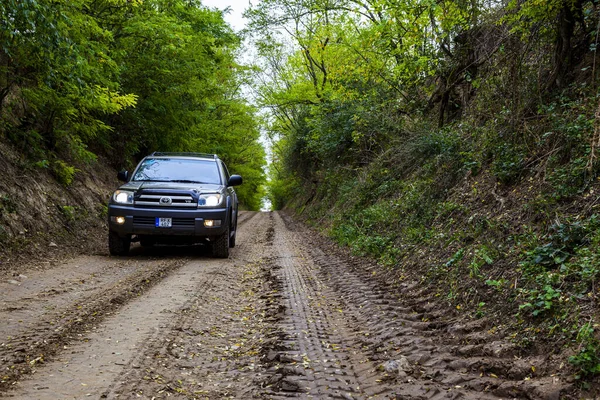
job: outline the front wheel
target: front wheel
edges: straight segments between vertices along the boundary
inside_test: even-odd
[[[229,250],[230,230],[228,226],[226,231],[220,236],[216,237],[212,243],[212,253],[214,257],[223,258],[229,258]]]
[[[129,252],[131,241],[131,236],[121,237],[115,232],[109,230],[109,236],[108,241],[110,254],[114,256],[126,256]]]
[[[237,217],[236,220],[235,225],[233,228],[233,234],[232,236],[230,232],[230,236],[229,245],[230,248],[234,248],[236,244],[237,226]]]
[[[236,243],[236,232],[234,232],[234,233],[231,237],[229,243],[229,248],[234,248]]]

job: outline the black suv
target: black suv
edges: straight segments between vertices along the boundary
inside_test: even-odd
[[[111,255],[127,255],[131,242],[139,240],[142,246],[152,246],[157,243],[185,244],[208,242],[211,246],[213,255],[222,258],[229,257],[229,248],[235,247],[238,207],[238,199],[233,187],[242,184],[242,177],[238,175],[230,175],[224,163],[215,155],[192,153],[163,153],[155,152],[141,161],[130,176],[127,171],[119,171],[118,178],[126,183],[119,187],[111,197],[108,209],[109,237],[108,242]]]

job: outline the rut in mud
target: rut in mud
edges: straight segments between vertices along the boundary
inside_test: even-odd
[[[1,286],[0,318],[7,322],[1,326],[0,365],[3,371],[0,397],[28,399],[107,398],[269,399],[290,398],[391,398],[406,399],[467,398],[567,398],[573,388],[562,379],[559,367],[546,355],[523,356],[482,320],[463,320],[435,302],[415,284],[400,282],[377,266],[349,257],[282,213],[243,213],[239,219],[238,245],[227,260],[209,259],[201,248],[157,248],[150,250],[135,247],[129,258],[85,257],[40,272],[2,281]]]

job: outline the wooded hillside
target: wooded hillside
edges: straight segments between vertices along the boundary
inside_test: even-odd
[[[261,103],[272,111],[269,130],[275,148],[270,195],[275,207],[290,206],[358,254],[373,256],[396,272],[397,280],[418,279],[434,299],[444,299],[460,313],[491,320],[492,329],[504,333],[524,350],[561,354],[576,380],[591,382],[600,371],[597,280],[600,270],[598,203],[598,148],[600,144],[597,47],[600,10],[594,1],[541,0],[503,1],[342,0],[312,1],[264,0],[247,12],[266,73],[261,76]]]
[[[0,135],[26,156],[26,167],[48,169],[65,186],[71,185],[78,168],[94,163],[98,155],[106,155],[116,168],[131,167],[140,158],[153,151],[193,151],[219,154],[228,164],[231,170],[244,176],[246,184],[239,189],[240,200],[249,209],[260,209],[264,176],[264,150],[258,141],[259,131],[255,110],[241,97],[240,88],[246,79],[247,69],[236,62],[235,57],[240,48],[240,39],[224,21],[221,13],[204,7],[199,0],[7,0],[0,3]]]

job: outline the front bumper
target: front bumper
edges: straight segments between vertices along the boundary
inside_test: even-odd
[[[113,204],[109,204],[108,211],[108,221],[110,230],[116,232],[121,236],[134,235],[157,236],[190,236],[198,238],[207,238],[221,235],[225,232],[229,223],[228,218],[227,208],[213,209],[188,209],[184,210],[161,208],[136,208],[132,206],[126,206]],[[156,227],[154,219],[159,218],[172,218],[172,226],[168,228]],[[221,227],[205,227],[204,220],[221,220]],[[115,217],[123,217],[125,222],[120,224],[114,221]]]

